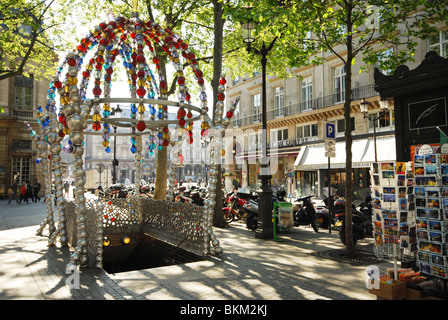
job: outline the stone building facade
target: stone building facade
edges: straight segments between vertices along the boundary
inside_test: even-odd
[[[271,151],[276,150],[276,161],[271,160],[272,170],[272,185],[283,184],[289,192],[298,195],[316,194],[321,196],[328,169],[328,159],[325,155],[324,133],[325,123],[329,122],[335,125],[336,133],[336,157],[330,159],[331,184],[338,190],[338,194],[343,195],[345,182],[345,158],[344,81],[346,74],[341,60],[331,53],[321,53],[327,59],[323,65],[311,65],[293,70],[293,76],[286,79],[268,75],[266,92],[267,106],[268,146]],[[260,72],[244,76],[228,73],[226,88],[227,108],[236,97],[240,95],[240,103],[232,121],[232,129],[226,133],[226,139],[234,139],[234,160],[226,163],[226,171],[234,172],[243,184],[256,188],[260,182],[258,175],[260,167],[262,92],[262,81]],[[378,115],[380,110],[379,95],[374,89],[373,71],[376,66],[368,66],[368,72],[359,72],[362,63],[359,57],[353,67],[351,113],[353,145],[353,173],[352,181],[356,191],[369,187],[369,165],[374,161],[373,140],[373,122],[364,117],[360,110],[360,104],[363,98],[369,103],[369,115]],[[376,124],[378,160],[395,160],[394,109],[392,104],[388,111]],[[414,62],[407,64],[411,70],[419,65],[428,51],[435,51],[447,58],[448,44],[448,28],[440,29],[438,34],[427,40],[420,40]],[[390,49],[392,55],[395,47]],[[389,72],[382,69],[383,74]],[[341,49],[340,54],[345,55]]]

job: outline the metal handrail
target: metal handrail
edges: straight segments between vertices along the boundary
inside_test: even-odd
[[[291,105],[282,107],[276,110],[268,106],[267,115],[267,121],[272,120],[277,118],[309,112],[345,103],[339,99],[344,97],[345,93],[344,91],[339,93],[335,93],[328,95],[304,101]],[[380,95],[374,89],[374,83],[352,89],[352,101],[360,100],[362,98],[368,98]],[[233,119],[232,123],[234,127],[243,127],[254,123],[261,122],[261,111],[260,113],[241,116]]]

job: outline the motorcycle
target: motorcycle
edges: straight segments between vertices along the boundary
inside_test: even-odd
[[[104,191],[99,190],[99,197],[102,198],[114,198],[112,199],[121,198],[126,198],[129,192],[127,188],[123,185],[119,183],[118,184],[114,184],[112,185]]]
[[[200,206],[204,206],[204,200],[208,197],[207,194],[206,190],[204,190],[197,188],[193,186],[191,189],[187,189],[184,187],[180,187],[176,195],[175,201],[177,202],[194,204],[195,205]]]
[[[318,233],[319,227],[319,223],[318,225],[316,211],[312,202],[311,199],[314,195],[309,195],[307,196],[295,199],[303,204],[294,207],[293,213],[294,221],[294,226],[307,225],[311,225],[314,231]]]
[[[180,186],[182,187],[179,187],[178,191],[176,194],[176,196],[175,201],[178,202],[184,203],[188,203],[191,201],[190,194],[191,191],[184,186]]]
[[[243,214],[242,216],[244,206],[251,200],[255,200],[257,196],[250,192],[250,190],[246,188],[239,188],[236,192],[234,191],[227,193],[227,196],[224,201],[228,204],[223,208],[223,212],[224,218],[227,223],[238,220],[243,219]]]
[[[365,200],[356,206],[352,205],[353,245],[356,245],[357,241],[361,241],[365,238],[372,238],[373,236],[372,216],[373,212],[370,195],[365,198]],[[345,203],[345,199],[337,199],[334,204],[335,210],[335,214],[336,222],[335,226],[340,227],[339,232],[339,237],[342,243],[346,245]]]
[[[151,194],[153,191],[153,190],[150,185],[140,185],[138,189],[140,195],[144,195],[151,198],[154,196]]]

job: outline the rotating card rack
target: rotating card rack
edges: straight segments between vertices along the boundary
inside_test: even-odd
[[[416,226],[418,247],[417,262],[421,273],[434,277],[444,279],[445,285],[448,279],[447,272],[448,266],[447,262],[448,254],[447,248],[448,226],[448,154],[430,154],[420,155],[418,154],[414,156],[415,179],[415,187],[414,187],[416,210]]]
[[[394,262],[394,268],[395,278],[397,281],[397,262],[414,261],[417,249],[415,211],[415,200],[413,192],[414,172],[413,174],[412,162],[377,162],[372,164],[371,169],[371,188],[373,211],[372,219],[374,243],[374,252],[377,257],[383,259],[392,259]]]

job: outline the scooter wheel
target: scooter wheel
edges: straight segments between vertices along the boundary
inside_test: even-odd
[[[316,233],[319,231],[319,224],[318,224],[316,219],[313,219],[311,223],[311,225],[313,229]]]
[[[230,211],[231,210],[223,210],[224,219],[226,223],[229,223],[233,221],[234,220],[234,216],[233,215]]]
[[[258,217],[254,215],[252,215],[247,218],[246,223],[247,228],[251,230],[256,230],[258,227]]]
[[[342,243],[346,246],[346,232],[345,223],[343,223],[340,228],[339,231],[339,237]],[[357,242],[358,238],[354,232],[353,234],[353,246],[355,246]]]

